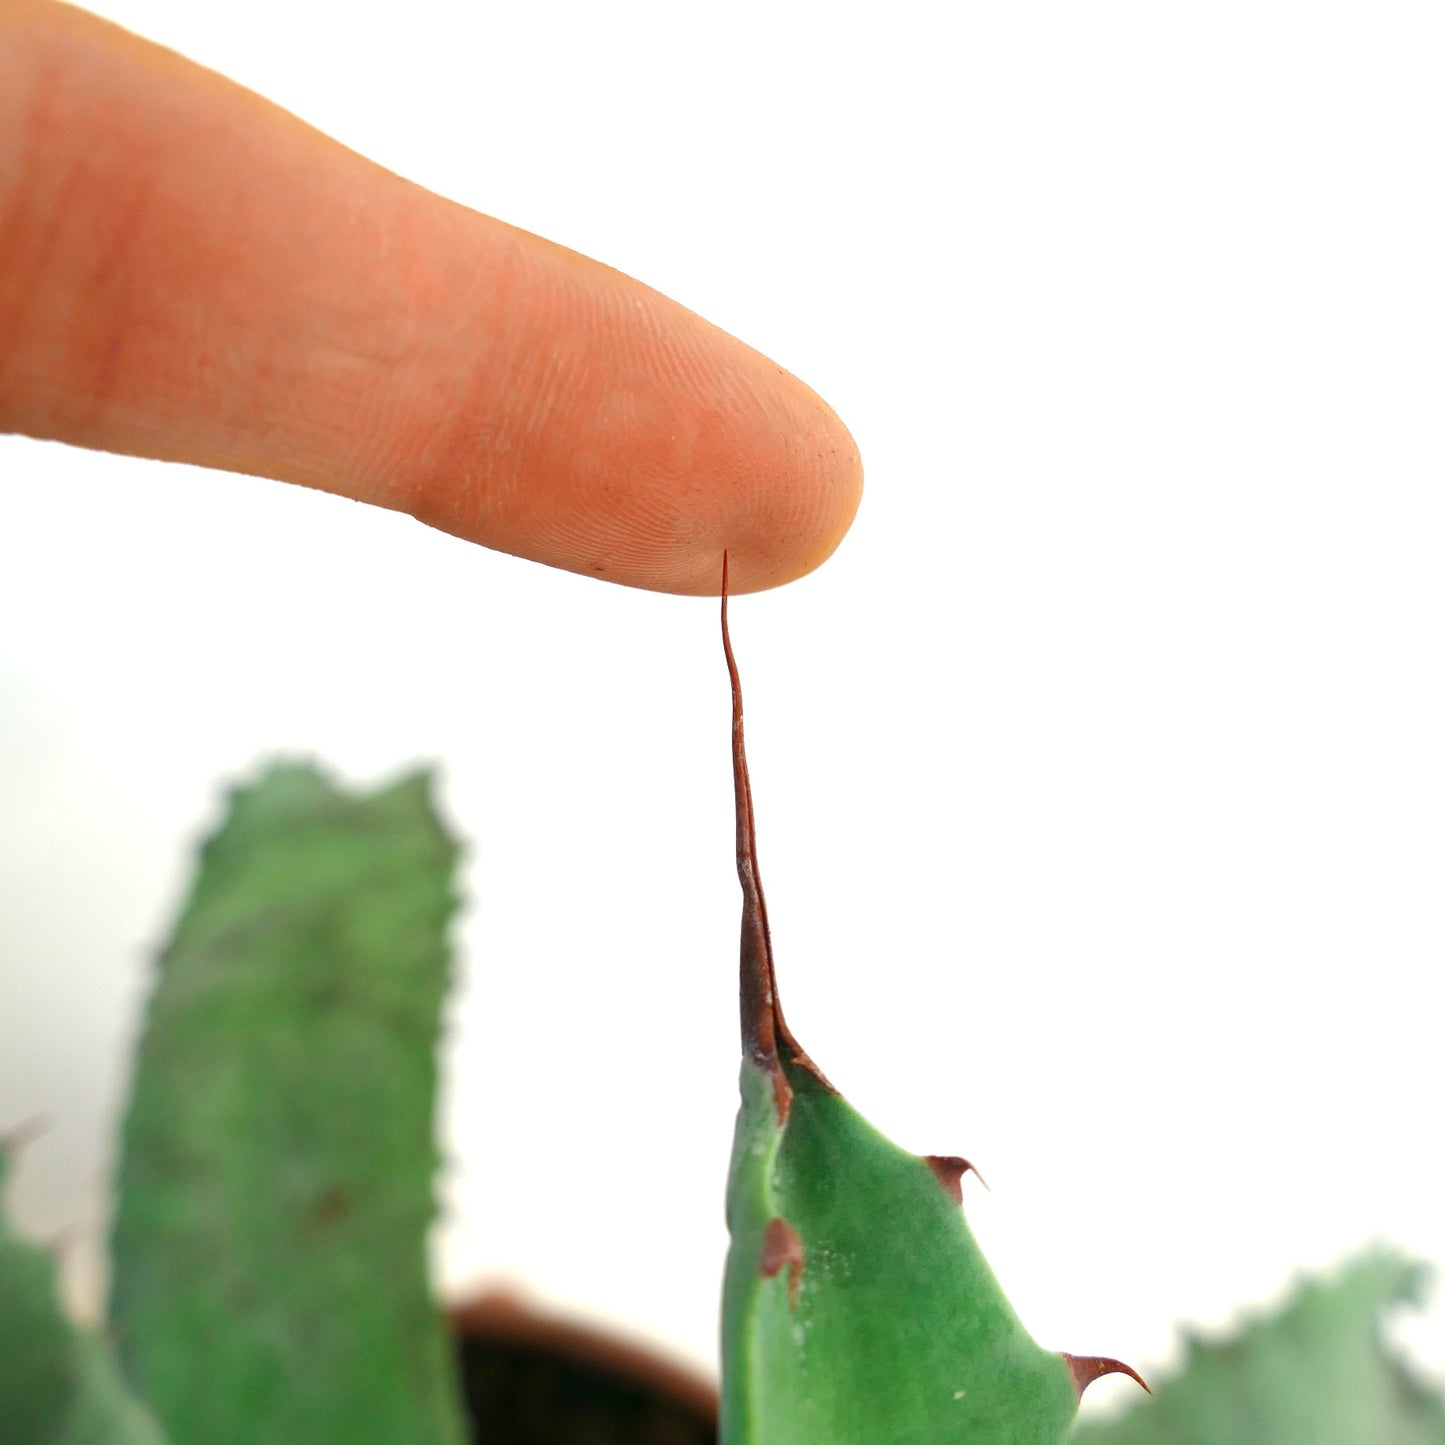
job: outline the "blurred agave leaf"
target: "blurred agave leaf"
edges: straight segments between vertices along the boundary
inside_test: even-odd
[[[449,966],[447,927],[456,904],[451,878],[458,851],[433,812],[429,777],[419,774],[369,796],[348,796],[310,766],[285,765],[234,793],[229,818],[202,850],[199,876],[160,967],[123,1132],[111,1312],[124,1371],[176,1440],[217,1445],[265,1440],[297,1445],[407,1441],[409,1445],[455,1445],[464,1438],[453,1354],[428,1283],[426,1235],[434,1214],[436,1046]]]
[[[9,1158],[0,1142],[0,1445],[164,1445],[164,1437],[151,1415],[128,1393],[103,1342],[71,1324],[57,1302],[55,1262],[45,1250],[14,1235],[2,1203]]]
[[[1383,1317],[1398,1306],[1419,1302],[1427,1275],[1422,1266],[1380,1249],[1353,1260],[1331,1278],[1303,1283],[1276,1313],[1246,1322],[1232,1338],[1214,1344],[1191,1340],[1184,1366],[1149,1399],[1117,1419],[1081,1423],[1072,1437],[1076,1445],[1238,1445],[1244,1441],[1284,1445],[1445,1445],[1445,1399],[1418,1380],[1380,1337]]]

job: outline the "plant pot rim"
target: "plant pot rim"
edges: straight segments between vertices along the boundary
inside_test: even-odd
[[[707,1374],[624,1334],[539,1306],[514,1288],[495,1285],[463,1298],[447,1311],[452,1331],[460,1339],[531,1350],[565,1360],[677,1404],[693,1414],[715,1423],[718,1412],[717,1384]]]

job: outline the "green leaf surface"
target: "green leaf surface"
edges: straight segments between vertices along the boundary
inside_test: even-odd
[[[128,1392],[103,1342],[74,1326],[58,1304],[55,1262],[45,1250],[16,1236],[2,1203],[9,1160],[5,1148],[0,1144],[0,1445],[164,1445],[164,1437],[154,1419]]]
[[[234,794],[229,818],[204,848],[194,889],[159,966],[125,1126],[113,1247],[112,1320],[125,1373],[179,1445],[368,1445],[455,1445],[464,1438],[451,1349],[428,1283],[426,1237],[434,1215],[436,1046],[449,969],[447,930],[455,905],[452,875],[458,851],[435,816],[427,776],[415,776],[370,796],[347,796],[313,768],[288,764]]]
[[[1243,1442],[1266,1442],[1270,1445],[1445,1445],[1445,1400],[1408,1370],[1380,1335],[1383,1317],[1399,1306],[1420,1301],[1425,1271],[1391,1253],[1377,1250],[1353,1261],[1331,1279],[1302,1283],[1279,1312],[1247,1322],[1230,1339],[1213,1343],[1191,1340],[1180,1372],[1157,1388],[1155,1395],[1116,1419],[1080,1422],[1073,1437],[1077,1445],[1239,1445]]]
[[[765,903],[759,878],[752,800],[744,750],[741,690],[727,632],[725,574],[723,636],[733,689],[733,759],[737,814],[737,862],[744,898],[740,980],[743,1046],[742,1099],[728,1186],[729,1253],[724,1289],[721,1445],[1059,1445],[1068,1438],[1084,1383],[1121,1366],[1113,1361],[1078,1361],[1041,1349],[1024,1329],[981,1254],[960,1210],[962,1159],[927,1159],[908,1153],[881,1136],[843,1100],[791,1034],[780,1007]]]
[[[1066,1439],[1078,1405],[1074,1381],[1064,1358],[1036,1346],[1011,1308],[968,1229],[959,1205],[926,1161],[891,1144],[805,1068],[786,1069],[793,1092],[787,1123],[777,1127],[772,1079],[748,1062],[743,1071],[744,1100],[728,1200],[732,1241],[725,1287],[723,1445],[823,1442],[833,1445],[941,1445],[956,1441],[1054,1445]]]

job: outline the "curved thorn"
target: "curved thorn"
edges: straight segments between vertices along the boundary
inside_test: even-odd
[[[985,1179],[973,1164],[960,1156],[949,1156],[927,1155],[924,1160],[946,1191],[958,1205],[962,1206],[962,1177],[971,1171],[987,1191],[992,1192]]]
[[[1080,1357],[1061,1352],[1061,1357],[1069,1369],[1077,1394],[1081,1399],[1087,1387],[1096,1380],[1109,1374],[1120,1373],[1132,1378],[1147,1393],[1153,1394],[1146,1381],[1131,1367],[1116,1359],[1105,1357]]]

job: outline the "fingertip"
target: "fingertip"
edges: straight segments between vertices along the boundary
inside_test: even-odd
[[[0,426],[39,437],[278,478],[394,509],[485,546],[609,581],[673,593],[715,595],[726,548],[737,593],[773,588],[813,570],[835,550],[858,508],[862,476],[856,445],[834,412],[800,380],[690,311],[620,272],[404,182],[230,82],[77,9],[0,0],[8,43],[0,48],[0,217]]]
[[[852,435],[830,406],[796,378],[780,373],[794,393],[797,421],[792,446],[760,446],[757,476],[732,514],[719,518],[718,542],[730,552],[730,588],[737,594],[766,590],[799,579],[825,563],[838,548],[855,519],[862,498],[863,472],[861,457]],[[704,576],[686,590],[709,595],[717,590]]]
[[[536,237],[515,233],[521,247],[508,277],[505,315],[486,304],[478,321],[490,334],[486,373],[464,391],[415,480],[415,513],[420,519],[484,545],[618,584],[686,595],[716,596],[723,550],[729,551],[735,593],[776,587],[806,574],[832,555],[853,521],[862,494],[862,468],[856,443],[836,414],[810,387],[764,356],[680,305],[625,275]],[[514,382],[499,389],[496,374],[502,357]]]

